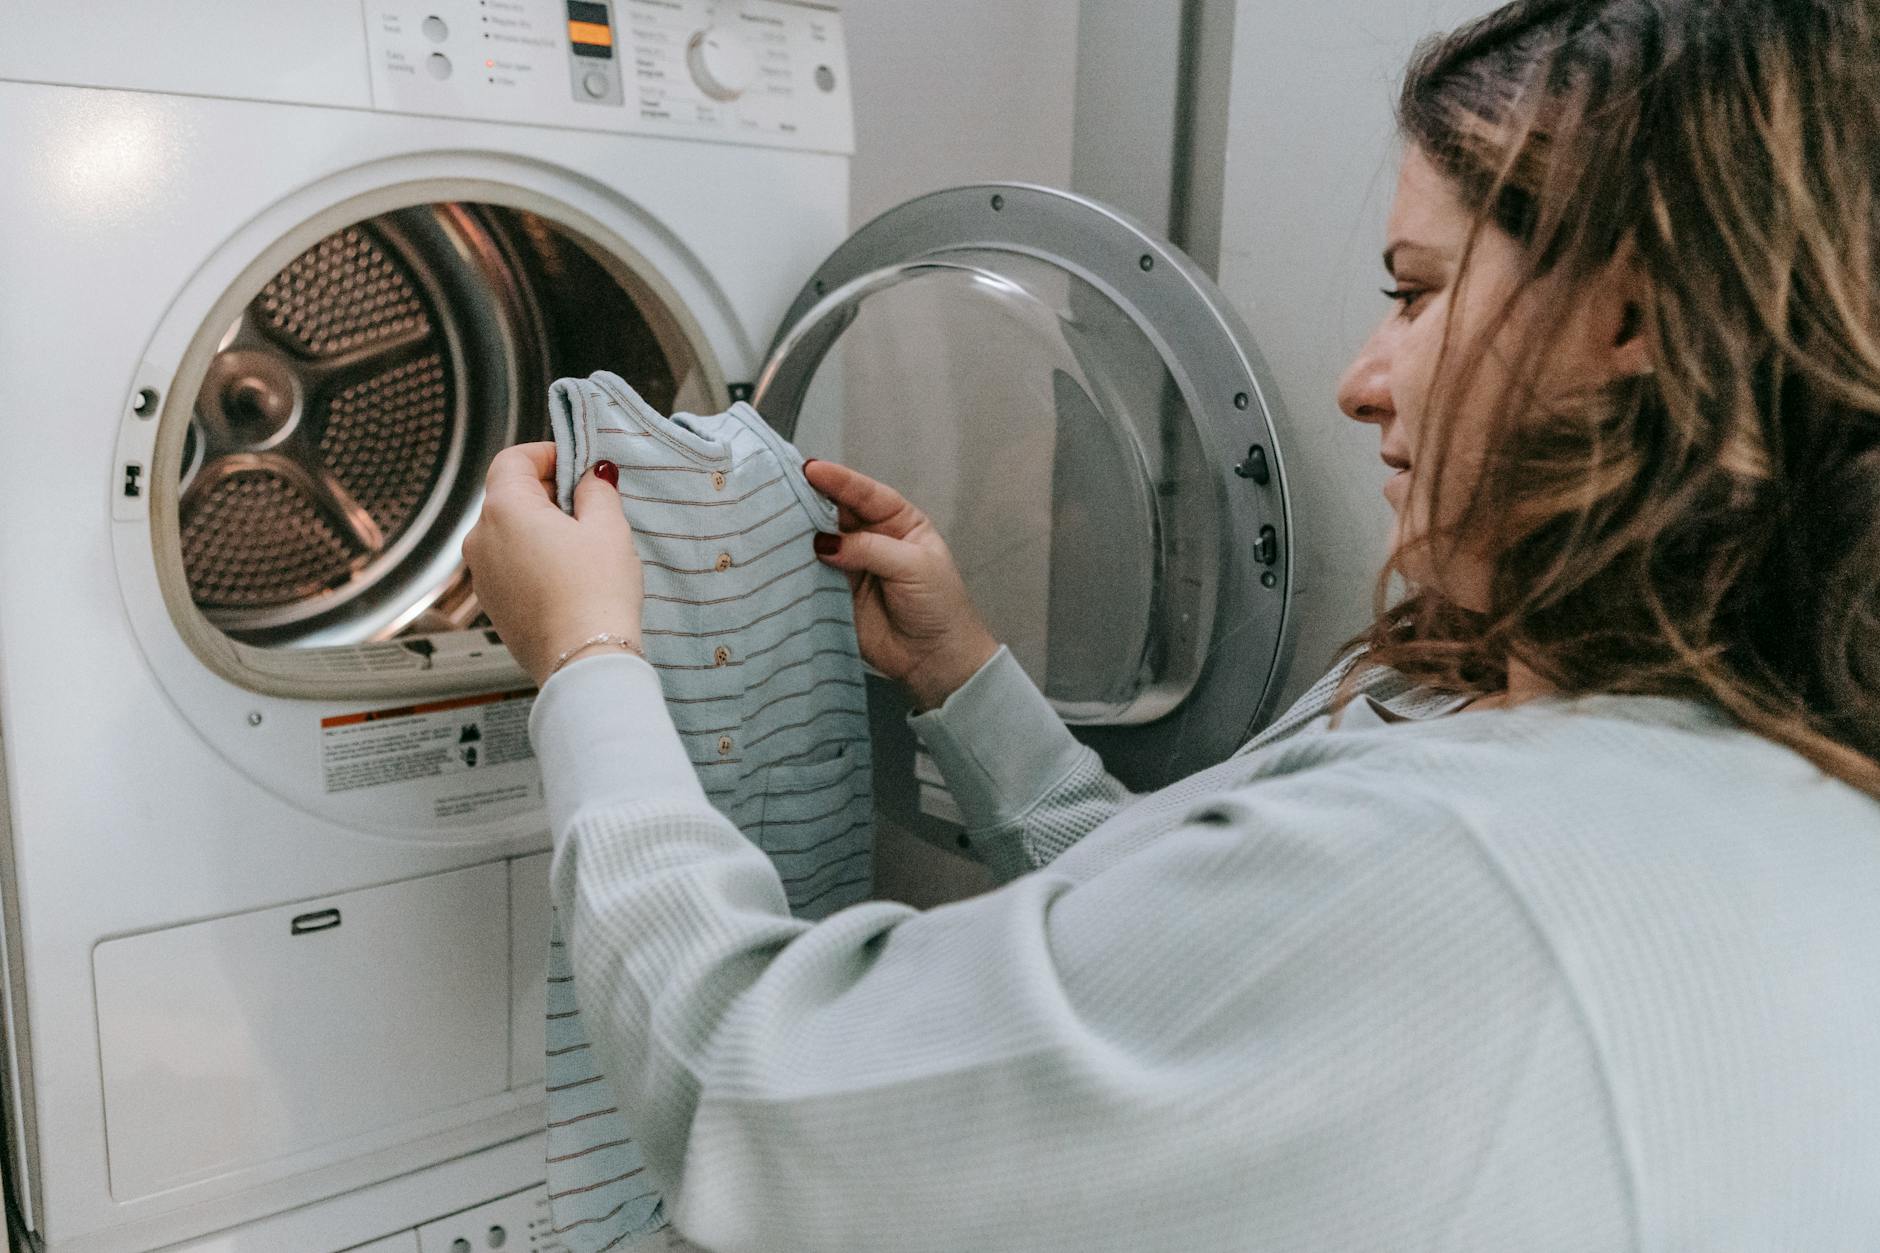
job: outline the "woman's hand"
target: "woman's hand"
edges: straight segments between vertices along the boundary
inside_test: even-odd
[[[975,610],[947,546],[928,518],[895,490],[856,471],[833,462],[812,460],[803,468],[810,485],[838,503],[842,536],[818,535],[814,544],[822,562],[848,573],[853,591],[855,622],[863,658],[878,671],[906,685],[918,710],[934,709],[967,680],[997,651],[997,644]]]
[[[643,601],[643,572],[617,492],[617,469],[602,461],[576,485],[574,517],[564,514],[555,500],[555,445],[543,442],[512,446],[497,455],[490,465],[481,517],[463,543],[463,553],[482,606],[513,656],[539,687],[560,653],[603,631],[640,644]]]

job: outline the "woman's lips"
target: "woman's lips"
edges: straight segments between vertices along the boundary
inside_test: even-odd
[[[1410,473],[1407,467],[1396,470],[1385,482],[1382,489],[1384,495],[1394,506],[1401,507],[1404,497],[1407,492]]]

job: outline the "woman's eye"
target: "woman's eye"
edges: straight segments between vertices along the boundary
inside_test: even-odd
[[[1413,287],[1401,286],[1394,289],[1383,289],[1382,294],[1399,304],[1401,316],[1409,316],[1411,312],[1428,293],[1429,289]]]

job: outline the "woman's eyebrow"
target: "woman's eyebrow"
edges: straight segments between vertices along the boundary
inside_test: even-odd
[[[1447,254],[1444,250],[1435,246],[1407,239],[1400,239],[1391,242],[1383,252],[1382,259],[1385,270],[1394,277],[1396,273],[1395,265],[1398,254],[1404,251],[1426,253],[1436,260],[1446,259]]]

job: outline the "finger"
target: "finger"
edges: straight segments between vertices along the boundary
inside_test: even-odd
[[[893,537],[898,538],[908,533],[919,520],[920,514],[898,491],[860,472],[835,462],[812,460],[805,465],[804,473],[811,486],[831,499],[860,525],[878,528]]]
[[[872,574],[888,581],[905,580],[918,574],[923,553],[918,546],[878,532],[858,531],[836,536],[819,535],[824,544],[817,548],[817,556],[825,564],[852,574]],[[830,538],[838,540],[832,551],[824,551]]]
[[[514,445],[501,451],[492,459],[486,478],[486,491],[491,493],[520,488],[554,497],[556,450],[553,442],[533,442]]]
[[[597,522],[601,524],[627,526],[616,481],[610,482],[602,468],[603,464],[612,470],[612,462],[601,462],[589,470],[577,484],[573,495],[574,515],[577,520],[585,524]]]

